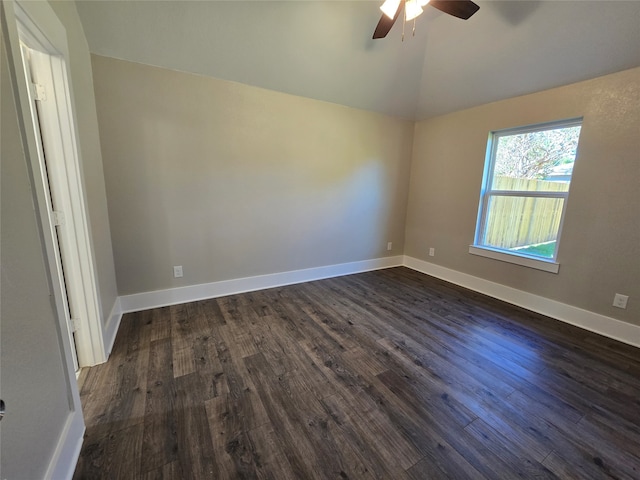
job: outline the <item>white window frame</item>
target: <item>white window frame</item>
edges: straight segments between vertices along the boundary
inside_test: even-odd
[[[468,253],[554,273],[558,273],[560,265],[557,260],[567,203],[570,189],[565,192],[505,190],[492,190],[495,166],[495,160],[498,142],[501,137],[561,128],[582,126],[582,117],[501,130],[491,132],[488,139],[483,178],[474,241],[470,248]],[[554,256],[550,259],[484,245],[485,230],[489,203],[491,197],[502,197],[535,198],[563,198],[563,203]],[[576,151],[576,161],[578,156]]]

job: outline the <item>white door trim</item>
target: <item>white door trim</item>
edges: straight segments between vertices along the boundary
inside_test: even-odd
[[[60,183],[61,169],[56,163],[60,163],[61,153],[55,144],[55,138],[44,139],[42,123],[46,130],[51,131],[55,126],[46,126],[49,115],[42,114],[43,109],[56,108],[50,104],[55,101],[53,93],[53,82],[48,78],[42,78],[51,76],[51,61],[42,62],[36,68],[32,68],[34,56],[49,60],[49,55],[29,48],[21,42],[21,50],[25,76],[27,80],[34,80],[34,75],[39,76],[36,89],[34,83],[28,90],[32,121],[32,126],[34,130],[41,176],[40,180],[47,196],[45,200],[47,205],[47,224],[54,246],[55,263],[57,276],[60,284],[55,284],[62,293],[60,297],[65,322],[67,326],[66,330],[71,346],[71,355],[75,370],[79,370],[76,345],[74,340],[71,315],[72,309],[69,304],[77,293],[69,289],[74,285],[71,281],[67,287],[67,277],[74,274],[75,268],[71,268],[75,258],[71,253],[75,250],[70,229],[63,220],[64,216],[63,212],[70,210],[67,205],[61,205],[69,197],[65,193],[54,196],[53,187]],[[49,145],[46,156],[43,144],[45,140]],[[63,251],[67,252],[67,260],[63,262]],[[40,103],[40,108],[36,106],[36,101]],[[55,210],[54,203],[60,206]],[[49,99],[45,94],[49,91]]]
[[[72,96],[69,86],[70,79],[67,70],[69,56],[65,29],[47,2],[13,2],[14,21],[20,41],[30,48],[47,54],[52,72],[52,90],[49,108],[42,109],[40,116],[41,123],[48,126],[47,130],[60,132],[57,136],[51,136],[51,146],[63,160],[65,196],[71,211],[65,213],[75,259],[70,266],[75,284],[66,286],[83,299],[76,337],[79,366],[90,366],[106,361],[100,303],[83,181]],[[50,235],[52,231],[52,220],[42,179],[41,170],[43,163],[38,157],[37,141],[32,123],[33,117],[33,106],[30,101],[23,70],[17,70],[21,62],[19,45],[14,46],[9,42],[16,71],[18,90],[18,107],[23,117],[23,135],[31,169],[39,214],[45,234],[45,247],[54,287],[54,295],[60,320],[60,307],[63,303],[59,286],[60,281],[55,262],[55,249]],[[60,327],[67,329],[67,324]]]

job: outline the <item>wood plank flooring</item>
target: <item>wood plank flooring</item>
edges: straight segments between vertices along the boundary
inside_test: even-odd
[[[83,373],[81,391],[87,430],[74,479],[96,479],[514,479],[519,478],[640,479],[640,350],[401,267],[134,313],[124,316],[110,360]]]

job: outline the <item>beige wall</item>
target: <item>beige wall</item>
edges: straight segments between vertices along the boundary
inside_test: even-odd
[[[416,123],[412,148],[411,123],[358,110],[204,77],[93,55],[94,78],[119,291],[120,295],[387,256],[386,241],[394,241],[394,254],[403,253],[456,270],[631,323],[640,324],[639,252],[640,226],[634,206],[639,205],[639,68],[583,82],[455,113]],[[487,137],[493,130],[584,115],[582,136],[558,259],[562,267],[557,275],[468,254],[468,247],[473,241]],[[611,305],[615,292],[631,296],[628,310],[614,309]],[[406,182],[410,155],[412,162],[404,244]],[[172,265],[183,265],[185,278],[172,278]],[[436,248],[436,257],[427,257],[428,247]]]
[[[402,253],[413,123],[363,111],[220,80],[93,55],[93,72],[119,293],[123,295],[154,290],[364,260]],[[172,265],[184,266],[183,279],[173,279]],[[386,250],[388,240],[395,244],[391,253]]]
[[[640,67],[576,84],[489,104],[416,123],[406,231],[405,254],[455,270],[635,324],[640,324],[640,147]],[[473,243],[487,141],[489,131],[580,116],[584,117],[577,162],[574,171],[558,257],[561,266],[558,275],[468,254],[468,246]],[[615,292],[630,295],[628,310],[617,309],[611,306]],[[428,247],[436,248],[436,257],[427,257]]]
[[[78,141],[80,149],[81,168],[83,172],[85,190],[96,273],[99,290],[103,323],[107,322],[117,296],[117,290],[104,178],[93,86],[91,62],[88,46],[74,1],[57,1],[49,2],[52,8],[66,29],[69,49],[69,63],[70,81],[73,91],[74,107],[77,117]]]
[[[0,227],[1,237],[0,262],[2,266],[0,285],[0,362],[1,370],[0,397],[6,402],[7,414],[0,425],[0,478],[31,479],[42,478],[70,412],[62,351],[56,326],[57,320],[50,297],[51,293],[31,190],[26,161],[22,146],[12,88],[10,81],[4,40],[0,34],[0,114],[0,179]]]

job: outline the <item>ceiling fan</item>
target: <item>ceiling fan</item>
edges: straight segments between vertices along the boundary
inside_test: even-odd
[[[406,21],[413,20],[423,12],[422,6],[430,5],[450,15],[466,20],[479,10],[479,6],[470,0],[386,0],[380,8],[383,14],[377,25],[373,35],[373,39],[384,38],[391,29],[404,9]]]

